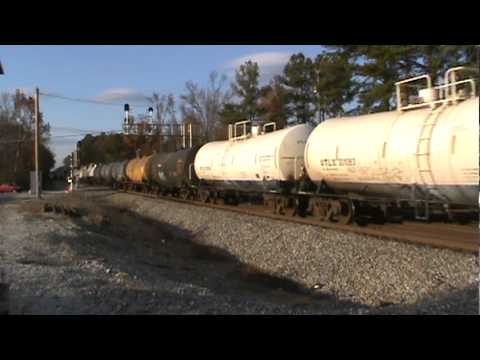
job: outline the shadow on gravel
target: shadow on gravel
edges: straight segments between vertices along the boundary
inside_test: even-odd
[[[404,304],[392,305],[375,309],[371,314],[380,315],[392,315],[401,313],[407,315],[420,315],[437,314],[444,315],[448,314],[469,315],[479,315],[478,300],[479,299],[478,286],[471,285],[463,289],[458,289],[433,296],[429,296],[414,304]]]
[[[322,310],[341,313],[341,309],[360,307],[368,308],[364,305],[339,299],[335,295],[316,289],[310,289],[290,279],[268,273],[254,266],[245,263],[224,249],[202,243],[202,230],[192,233],[182,228],[141,216],[130,210],[102,204],[95,197],[95,203],[71,196],[59,199],[54,203],[36,203],[28,211],[45,211],[71,215],[73,221],[82,229],[78,238],[65,238],[52,236],[50,240],[54,245],[66,240],[74,253],[80,256],[113,259],[118,260],[121,273],[138,273],[140,278],[152,277],[152,270],[163,278],[182,283],[191,283],[219,294],[238,296],[252,295],[271,303],[306,306],[322,305]],[[22,259],[23,263],[38,263],[40,259]],[[89,234],[105,235],[100,238]],[[50,266],[56,266],[55,262]]]
[[[81,282],[70,282],[69,287],[70,291],[66,294],[59,291],[51,292],[42,294],[40,289],[35,288],[35,283],[30,284],[36,291],[38,295],[34,296],[19,288],[11,295],[16,301],[10,305],[10,314],[53,315],[104,315],[127,314],[213,314],[248,313],[241,305],[228,304],[228,306],[212,303],[206,298],[202,301],[198,301],[198,295],[192,294],[186,294],[179,289],[173,289],[169,291],[152,291],[144,289],[133,288],[121,283],[112,285],[109,281],[99,279],[95,281]],[[85,277],[89,275],[87,271],[79,271],[78,276]],[[73,291],[76,295],[70,295]]]

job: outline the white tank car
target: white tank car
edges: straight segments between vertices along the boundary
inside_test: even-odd
[[[87,177],[89,178],[93,178],[94,176],[94,172],[97,166],[97,165],[92,163],[92,164],[89,165],[87,171]]]
[[[82,166],[80,169],[80,174],[79,178],[82,179],[84,179],[88,177],[88,167],[86,166]]]
[[[311,126],[303,124],[294,126],[276,131],[264,133],[266,129],[264,125],[264,131],[260,133],[258,127],[252,127],[252,134],[236,136],[236,128],[243,125],[245,134],[248,122],[239,122],[229,129],[229,141],[217,141],[206,144],[200,148],[195,157],[194,168],[197,176],[204,183],[218,188],[230,190],[242,190],[275,191],[284,186],[288,187],[292,182],[300,177],[303,165],[304,150],[307,138],[313,129]]]
[[[478,202],[479,168],[479,98],[472,89],[473,96],[461,98],[458,94],[458,102],[430,99],[430,102],[404,106],[397,111],[386,112],[362,116],[341,118],[327,120],[316,127],[309,138],[305,150],[305,164],[308,175],[313,182],[318,184],[323,181],[330,188],[339,193],[354,193],[371,196],[383,196],[399,199],[411,198],[413,189],[417,189],[415,197],[440,201],[445,203],[476,206]],[[398,100],[401,94],[397,91]]]

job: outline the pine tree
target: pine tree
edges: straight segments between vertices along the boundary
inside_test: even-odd
[[[422,74],[429,74],[434,84],[443,82],[443,75],[448,68],[461,65],[472,66],[475,62],[475,50],[474,45],[342,45],[326,46],[327,50],[348,60],[352,67],[352,89],[357,106],[354,110],[359,113],[364,113],[393,110],[395,106],[395,82]]]
[[[240,68],[236,71],[235,82],[232,86],[233,93],[241,99],[237,110],[243,113],[245,118],[252,121],[256,120],[258,116],[258,108],[257,104],[260,94],[259,87],[259,67],[257,63],[249,60],[239,67]]]
[[[271,81],[269,85],[263,87],[260,91],[261,96],[259,102],[259,108],[262,113],[261,119],[263,123],[275,122],[277,130],[286,127],[288,117],[287,98],[287,90],[282,86],[280,77],[276,76]]]
[[[291,56],[289,61],[284,68],[282,81],[288,91],[287,100],[289,111],[295,118],[297,123],[305,123],[313,120],[315,113],[315,95],[314,91],[315,83],[315,72],[313,63],[311,59],[306,57],[302,53],[298,53]]]
[[[322,53],[317,56],[314,63],[316,74],[315,82],[316,98],[316,107],[320,122],[326,120],[326,118],[340,116],[345,112],[344,106],[350,102],[353,97],[352,88],[352,67],[349,63],[347,57],[336,54]]]

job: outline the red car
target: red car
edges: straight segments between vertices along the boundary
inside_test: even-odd
[[[16,186],[12,184],[0,184],[0,193],[16,192]]]

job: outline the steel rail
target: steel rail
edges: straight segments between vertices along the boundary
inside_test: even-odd
[[[382,225],[370,224],[364,227],[355,225],[344,225],[320,221],[310,218],[274,214],[266,211],[266,208],[258,205],[236,205],[238,206],[207,203],[196,201],[182,199],[176,197],[152,194],[143,192],[119,190],[117,193],[125,193],[133,195],[203,207],[232,212],[252,216],[257,216],[274,220],[312,226],[316,226],[327,229],[348,232],[380,238],[386,240],[391,240],[409,243],[417,245],[424,245],[439,248],[472,253],[479,253],[480,245],[479,232],[478,227],[463,225],[457,225],[438,223],[431,223],[427,224],[407,221],[401,224],[386,224]]]

